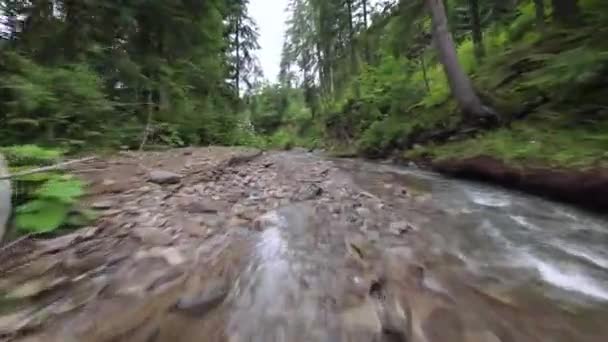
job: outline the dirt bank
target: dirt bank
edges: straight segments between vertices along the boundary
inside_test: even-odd
[[[490,182],[551,198],[571,203],[591,209],[605,211],[608,207],[608,169],[594,168],[585,170],[567,169],[554,169],[546,167],[531,167],[513,166],[491,157],[480,156],[466,159],[449,159],[430,163],[431,167],[436,171],[453,176]]]

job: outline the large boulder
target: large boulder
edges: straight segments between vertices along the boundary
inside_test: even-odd
[[[0,179],[0,243],[3,238],[6,231],[6,227],[11,211],[11,189],[10,180],[7,179],[5,180]],[[0,156],[0,177],[7,176],[8,174],[8,168],[6,163],[1,153]]]
[[[180,183],[181,179],[181,175],[176,173],[171,172],[162,170],[152,170],[149,175],[149,180],[150,182],[162,185],[167,184],[175,184]]]

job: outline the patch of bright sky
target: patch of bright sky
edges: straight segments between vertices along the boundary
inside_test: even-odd
[[[266,79],[276,83],[280,68],[281,55],[286,27],[285,23],[288,18],[287,8],[288,0],[251,0],[249,10],[250,14],[258,25],[260,34],[259,41],[261,49],[257,54]]]
[[[264,73],[264,77],[271,82],[276,82],[280,69],[281,54],[284,40],[284,36],[286,29],[286,24],[289,14],[286,10],[288,5],[289,0],[251,0],[249,10],[250,14],[258,25],[260,34],[259,41],[261,48],[257,55]],[[370,7],[374,6],[380,2],[380,0],[369,0]]]

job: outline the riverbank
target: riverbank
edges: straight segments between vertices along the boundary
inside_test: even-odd
[[[605,211],[608,207],[608,199],[605,195],[608,190],[608,152],[608,125],[606,119],[599,119],[592,123],[586,123],[576,114],[544,115],[536,112],[532,117],[507,127],[492,131],[479,132],[475,135],[456,141],[418,145],[411,149],[398,153],[398,159],[419,161],[433,170],[453,176],[489,182],[558,200],[575,204],[589,209]]]
[[[483,156],[463,159],[448,159],[432,162],[431,167],[438,172],[458,177],[486,181],[554,199],[575,204],[587,208],[600,211],[608,209],[608,199],[605,195],[608,191],[608,169],[602,168],[586,169],[582,170],[574,169],[554,169],[546,167],[514,166],[492,157]]]
[[[608,86],[604,76],[607,69],[608,46],[598,38],[607,36],[603,29],[593,34],[588,31],[572,32],[556,30],[521,42],[519,46],[487,61],[472,75],[473,81],[486,102],[492,104],[501,114],[501,123],[488,127],[465,121],[451,100],[427,110],[432,114],[415,116],[409,121],[399,121],[412,128],[398,142],[379,152],[392,155],[404,160],[423,161],[436,171],[454,176],[486,181],[572,203],[591,209],[604,210],[608,208],[608,200],[603,196],[608,188]]]

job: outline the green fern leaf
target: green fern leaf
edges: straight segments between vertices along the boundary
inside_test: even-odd
[[[74,179],[51,179],[44,184],[37,192],[37,195],[42,198],[49,199],[54,199],[67,204],[74,203],[76,199],[84,194],[83,185],[81,181]]]
[[[18,208],[15,223],[19,231],[26,233],[33,233],[35,234],[51,232],[59,228],[65,220],[69,211],[68,207],[63,203],[55,201],[35,200],[24,205]]]

